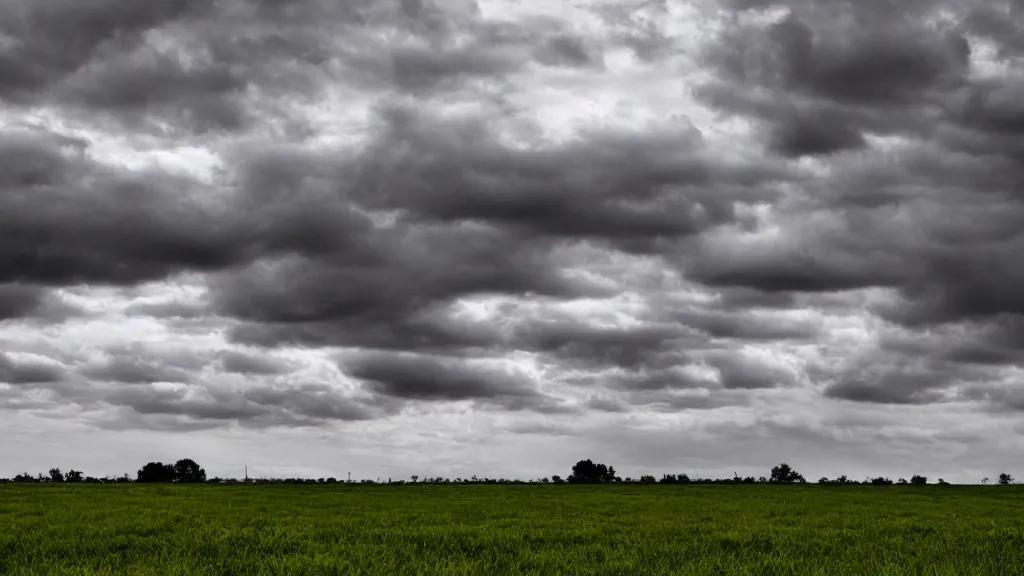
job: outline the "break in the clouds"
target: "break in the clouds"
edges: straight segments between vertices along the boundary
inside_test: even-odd
[[[808,475],[922,474],[967,482],[991,475],[1023,446],[1024,200],[1024,6],[1019,2],[798,0],[548,3],[536,1],[15,0],[0,7],[0,421],[6,445],[0,476],[58,465],[100,475],[133,470],[146,460],[193,456],[215,474],[238,474],[243,465],[265,475],[483,475],[527,477],[562,473],[580,457],[607,460],[624,473],[762,474],[783,459]]]

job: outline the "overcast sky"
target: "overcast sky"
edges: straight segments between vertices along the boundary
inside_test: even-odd
[[[1019,0],[724,0],[664,1],[477,0],[5,0],[0,12],[0,477],[61,466],[94,475],[132,473],[148,461],[194,457],[213,475],[344,477],[479,476],[530,478],[569,473],[572,463],[588,457],[615,466],[620,475],[762,476],[783,460],[808,477],[924,474],[962,483],[1024,470],[1024,3]]]

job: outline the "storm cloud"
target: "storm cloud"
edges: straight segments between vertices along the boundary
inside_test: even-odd
[[[458,0],[347,1],[22,0],[0,7],[0,408],[23,451],[0,467],[29,468],[44,436],[69,427],[125,444],[136,436],[261,442],[295,466],[310,437],[336,448],[366,475],[443,473],[426,456],[506,477],[540,475],[541,463],[618,454],[629,474],[674,472],[684,464],[729,474],[767,458],[790,461],[807,474],[973,474],[1024,443],[1009,421],[1024,408],[1024,273],[1018,263],[1024,251],[1024,74],[1024,11],[1017,1],[733,0],[710,12],[698,3],[629,2],[613,7],[588,4],[553,11],[538,3]],[[907,461],[903,443],[926,443],[963,465],[944,468],[915,455],[916,470],[889,470]],[[993,433],[1005,442],[958,457],[953,444]],[[526,444],[546,435],[560,439],[535,449]]]

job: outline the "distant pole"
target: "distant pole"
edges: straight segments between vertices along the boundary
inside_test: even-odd
[[[351,472],[348,472],[348,483],[351,483]]]
[[[245,467],[245,482],[248,482],[247,465]]]

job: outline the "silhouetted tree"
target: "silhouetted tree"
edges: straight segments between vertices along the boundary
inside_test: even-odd
[[[1014,483],[1014,478],[1010,474],[1006,473],[1001,473],[998,478],[998,483],[1001,485],[1009,485]]]
[[[48,481],[53,482],[64,482],[64,476],[62,472],[59,468],[51,468],[48,472]]]
[[[826,477],[822,477],[818,480],[818,484],[827,484],[831,483],[829,479]]]
[[[74,470],[70,470],[64,474],[64,481],[71,483],[79,483],[83,481],[83,473],[80,471]]]
[[[908,483],[908,481],[904,478],[902,477],[897,480],[897,484],[902,485],[907,485]]]
[[[137,481],[146,483],[161,482],[173,482],[176,477],[176,473],[175,466],[170,464],[164,464],[160,462],[150,462],[137,472]],[[123,480],[118,479],[119,482]]]
[[[803,476],[795,471],[787,463],[781,463],[781,464],[772,468],[771,473],[771,482],[778,483],[789,483],[798,482],[802,483],[806,481]]]
[[[173,467],[174,475],[174,481],[181,483],[201,483],[206,481],[206,473],[204,469],[197,464],[194,460],[186,458],[177,461]]]
[[[656,483],[656,478],[652,475],[642,475],[638,481],[642,484],[652,484]]]
[[[873,485],[892,485],[893,483],[892,479],[881,477],[878,477],[871,479],[870,483]]]
[[[552,475],[551,479],[552,483],[557,484],[563,484],[566,482],[565,481],[561,476],[557,475]]]
[[[572,469],[572,473],[567,480],[571,483],[595,483],[614,482],[616,477],[614,468],[603,464],[598,464],[589,459],[579,461]]]
[[[927,485],[927,478],[923,476],[918,475],[914,475],[909,482],[914,485]]]

